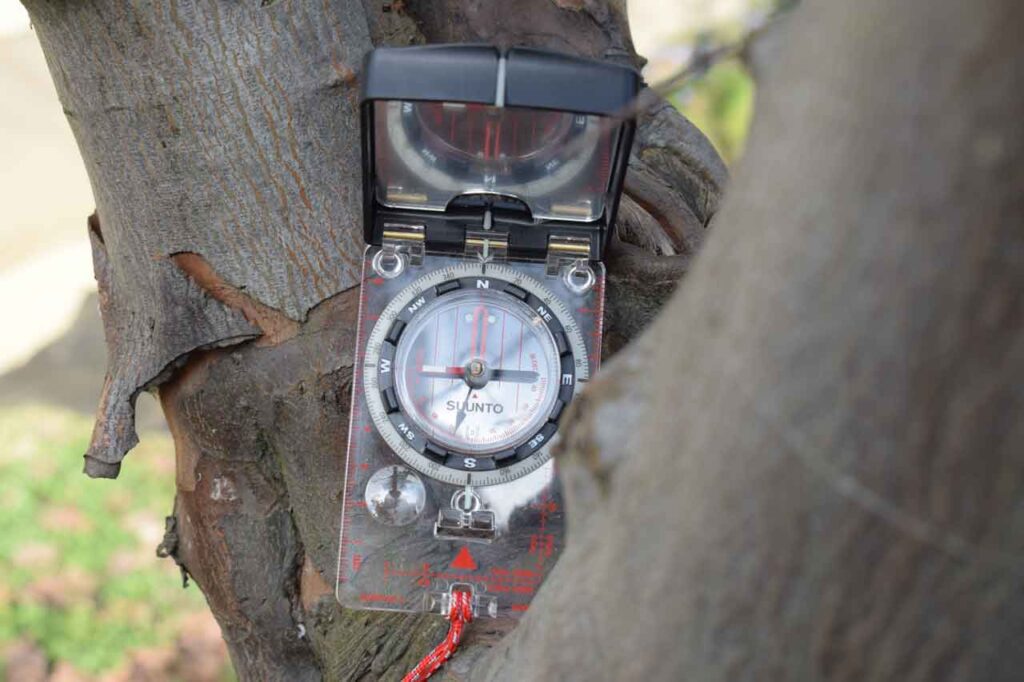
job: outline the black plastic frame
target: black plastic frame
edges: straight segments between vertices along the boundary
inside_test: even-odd
[[[480,213],[469,211],[459,214],[392,209],[379,204],[375,199],[374,134],[373,103],[378,100],[451,101],[496,105],[501,54],[497,48],[483,45],[431,45],[400,48],[378,48],[368,54],[364,70],[361,115],[363,167],[364,235],[367,244],[380,245],[385,222],[424,224],[428,249],[455,253],[463,248],[466,228],[479,229]],[[607,116],[618,116],[632,101],[643,83],[637,71],[620,65],[530,48],[513,48],[505,54],[505,106],[529,107]],[[590,238],[593,258],[603,259],[617,211],[635,130],[632,118],[621,121],[604,213],[594,222],[546,221],[531,222],[495,210],[493,230],[508,234],[509,256],[535,259],[544,256],[550,232]]]

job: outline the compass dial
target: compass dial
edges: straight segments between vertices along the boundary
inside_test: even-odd
[[[559,372],[561,364],[555,341],[544,321],[522,301],[497,290],[461,289],[435,299],[411,320],[398,345],[395,359],[396,397],[414,423],[427,433],[430,440],[444,447],[474,454],[489,454],[517,445],[547,420],[557,398],[557,389],[552,380]]]
[[[434,272],[409,286],[383,313],[368,338],[365,385],[370,414],[385,440],[407,464],[427,475],[454,483],[480,485],[507,482],[539,467],[550,455],[548,447],[562,413],[576,390],[577,381],[588,378],[583,338],[564,305],[535,280],[502,265],[469,263]]]

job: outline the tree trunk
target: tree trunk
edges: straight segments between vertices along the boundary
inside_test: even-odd
[[[1024,506],[1024,393],[1024,194],[1024,97],[1017,86],[1024,8],[1011,0],[880,2],[808,4],[757,46],[758,111],[746,159],[697,267],[654,326],[610,364],[570,413],[561,454],[569,494],[570,545],[522,623],[493,648],[508,624],[479,621],[448,672],[480,679],[1016,679],[1024,665]],[[62,3],[26,0],[93,183],[98,215],[91,227],[111,363],[86,471],[111,476],[133,443],[132,404],[139,391],[157,387],[177,446],[176,523],[165,545],[203,587],[243,679],[396,679],[442,635],[441,619],[342,611],[331,596],[351,375],[359,223],[355,109],[360,55],[373,43],[454,40],[544,45],[607,58],[634,60],[620,1],[521,0],[513,5],[455,0],[375,4],[225,3]],[[704,139],[666,107],[643,118],[624,208],[611,269],[609,351],[626,343],[684,270],[716,208],[725,173]]]

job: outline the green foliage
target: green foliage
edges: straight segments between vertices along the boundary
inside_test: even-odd
[[[95,673],[113,669],[125,662],[127,651],[172,644],[180,630],[182,617],[207,608],[198,589],[180,590],[180,576],[171,562],[157,559],[153,550],[162,536],[163,518],[174,497],[173,451],[168,436],[147,434],[116,482],[90,480],[81,473],[82,460],[92,425],[89,419],[53,408],[19,407],[0,410],[0,651],[14,640],[33,642],[53,661],[66,661],[82,672]]]
[[[754,98],[754,83],[748,72],[738,60],[725,60],[712,67],[704,77],[685,87],[671,97],[673,104],[700,129],[704,132],[728,164],[732,164],[742,154],[753,112]]]

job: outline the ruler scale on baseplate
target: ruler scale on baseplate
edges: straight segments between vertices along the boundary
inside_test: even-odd
[[[476,616],[515,616],[525,611],[562,549],[565,525],[563,497],[552,451],[565,410],[597,369],[600,355],[605,274],[602,261],[619,196],[633,130],[631,122],[608,123],[634,96],[640,81],[631,69],[539,51],[514,49],[504,54],[482,46],[432,46],[373,51],[365,67],[363,114],[365,231],[366,240],[339,551],[337,594],[342,605],[355,608],[447,613],[453,589],[470,592]]]

